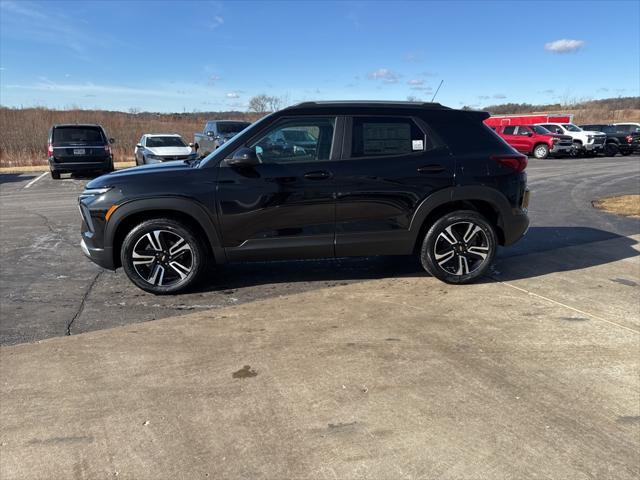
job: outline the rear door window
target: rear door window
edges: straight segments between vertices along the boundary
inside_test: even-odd
[[[431,148],[431,144],[425,133],[411,118],[379,116],[381,117],[354,117],[352,121],[352,127],[351,158],[357,158],[379,156],[398,156],[421,152]]]
[[[514,126],[508,126],[504,128],[503,133],[503,134],[508,135],[514,135],[516,130],[516,127]]]
[[[56,146],[93,145],[101,145],[107,142],[106,141],[101,130],[99,127],[58,127],[54,129],[53,138],[53,144]]]
[[[527,136],[531,131],[528,127],[520,126],[519,126],[517,130],[517,134],[521,136]]]

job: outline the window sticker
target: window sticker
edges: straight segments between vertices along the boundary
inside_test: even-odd
[[[415,151],[420,151],[424,150],[424,143],[422,139],[418,140],[412,140],[412,150]]]

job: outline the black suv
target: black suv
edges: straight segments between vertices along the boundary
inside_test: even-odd
[[[61,173],[84,173],[93,172],[108,173],[114,170],[112,154],[110,144],[115,142],[113,138],[108,139],[104,129],[100,125],[86,124],[59,124],[52,127],[49,132],[48,143],[48,160],[52,178],[59,179]]]
[[[418,254],[426,271],[448,283],[468,283],[483,274],[492,262],[498,245],[509,245],[521,238],[528,228],[525,159],[482,123],[488,113],[454,110],[437,104],[404,102],[305,102],[266,116],[203,159],[162,163],[123,170],[91,181],[79,198],[82,221],[82,250],[95,262],[108,270],[122,266],[132,282],[142,289],[157,294],[175,293],[191,286],[205,271],[207,264],[237,261]]]

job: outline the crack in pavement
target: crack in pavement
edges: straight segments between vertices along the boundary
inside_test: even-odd
[[[43,220],[44,224],[50,232],[54,235],[58,236],[61,240],[64,243],[75,248],[77,245],[70,241],[63,235],[62,231],[55,228],[52,224],[50,220],[44,215],[40,213],[32,211],[31,213],[37,216]]]
[[[65,335],[70,337],[71,333],[71,328],[73,324],[82,313],[83,311],[88,297],[98,280],[100,276],[105,272],[102,270],[97,273],[85,291],[83,295],[78,309],[66,327],[66,331]]]

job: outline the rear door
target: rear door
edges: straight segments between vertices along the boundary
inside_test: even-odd
[[[108,148],[107,140],[102,129],[98,126],[89,126],[74,125],[70,126],[59,126],[53,129],[52,141],[54,156],[59,163],[103,163],[108,156]]]
[[[522,139],[517,135],[517,126],[505,126],[502,132],[502,137],[514,148],[519,151],[522,151],[523,145]]]
[[[526,126],[518,126],[516,132],[516,136],[517,140],[518,150],[523,153],[528,153],[532,152],[535,141],[533,138],[534,131],[530,127]]]
[[[417,206],[429,194],[436,190],[452,185],[454,164],[449,150],[438,141],[424,122],[418,118],[407,116],[354,116],[347,119],[344,144],[341,158],[333,168],[335,178],[336,198],[336,229],[335,246],[336,256],[350,256],[410,253],[413,247],[413,239],[409,232],[410,223]]]

